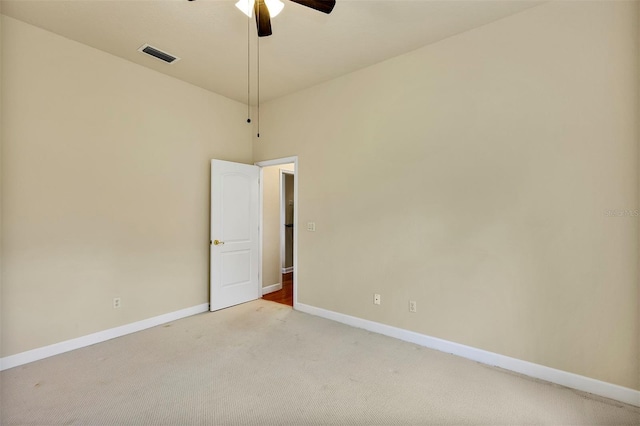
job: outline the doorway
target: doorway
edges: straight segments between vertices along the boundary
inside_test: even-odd
[[[293,248],[294,210],[294,171],[282,168],[280,170],[280,247],[281,251],[280,255],[282,274],[293,273]]]
[[[255,163],[260,167],[260,186],[261,190],[260,199],[260,238],[261,244],[260,271],[260,284],[263,299],[296,307],[297,301],[297,207],[297,156]]]

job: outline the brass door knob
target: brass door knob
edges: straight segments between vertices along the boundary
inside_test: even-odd
[[[220,241],[216,239],[216,240],[213,241],[213,244],[217,246],[218,245],[222,245],[226,244],[222,241]]]

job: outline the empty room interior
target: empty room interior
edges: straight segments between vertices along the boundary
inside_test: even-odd
[[[640,1],[282,0],[283,10],[275,17],[278,0],[249,2],[249,18],[233,0],[61,1],[4,0],[0,2],[0,179],[0,308],[0,424],[640,424]],[[271,300],[286,289],[290,301]]]

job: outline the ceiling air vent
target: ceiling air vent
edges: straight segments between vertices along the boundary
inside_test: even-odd
[[[161,50],[147,44],[145,44],[137,50],[151,56],[157,59],[170,64],[179,60],[179,58]]]

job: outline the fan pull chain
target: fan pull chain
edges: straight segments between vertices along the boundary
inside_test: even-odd
[[[250,25],[251,19],[250,16],[247,20],[247,118],[247,123],[251,123],[251,119],[250,96]]]
[[[260,138],[260,37],[258,37],[257,44],[257,137]]]

